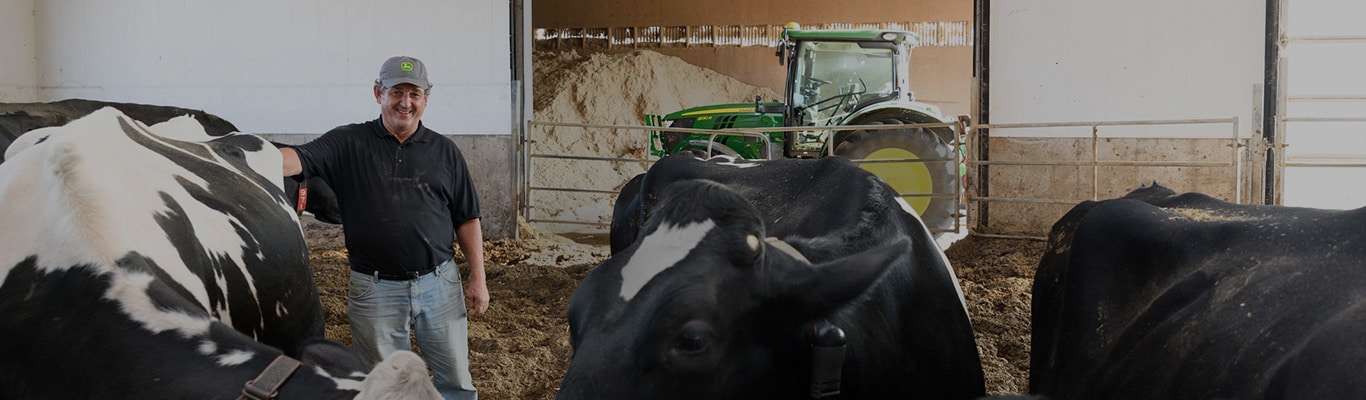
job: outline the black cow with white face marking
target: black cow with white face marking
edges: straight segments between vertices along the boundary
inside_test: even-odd
[[[617,217],[635,215],[642,224],[614,224],[613,237],[631,237],[631,243],[592,271],[576,289],[568,314],[574,354],[557,399],[805,399],[837,382],[842,398],[973,398],[983,394],[983,374],[958,283],[946,259],[914,212],[882,181],[844,159],[749,161],[721,158],[702,161],[685,154],[663,158],[642,177],[635,200],[618,201]],[[840,339],[829,327],[842,329],[845,348],[825,352]]]
[[[1030,391],[1058,399],[1339,399],[1366,397],[1366,381],[1357,378],[1366,367],[1366,255],[1366,209],[1342,211],[1228,203],[1197,193],[1178,194],[1153,184],[1117,199],[1079,204],[1055,224],[1034,281]]]
[[[159,124],[174,118],[188,116],[202,125],[200,131],[212,137],[218,137],[239,131],[233,124],[215,115],[203,111],[176,107],[130,103],[121,103],[76,99],[70,99],[49,103],[0,103],[0,163],[6,159],[7,149],[22,135],[36,129],[61,126],[105,107],[112,107],[122,112],[130,118],[148,125]],[[295,194],[302,183],[308,189],[305,209],[320,221],[333,224],[340,224],[340,209],[335,195],[321,178],[311,177],[301,182],[290,178],[284,179],[285,193]],[[291,204],[297,204],[297,197],[290,195]]]
[[[421,360],[411,353],[397,354],[372,369],[342,345],[322,339],[322,312],[299,225],[276,179],[282,170],[279,152],[266,141],[251,135],[231,134],[198,143],[160,136],[111,107],[58,127],[46,128],[43,140],[25,141],[0,168],[0,283],[0,398],[235,398],[275,360],[304,362],[277,387],[264,387],[286,398],[385,398],[389,396],[437,396]]]

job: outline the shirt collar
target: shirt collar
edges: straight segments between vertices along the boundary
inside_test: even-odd
[[[430,132],[420,120],[419,125],[416,131],[409,139],[409,141],[418,142],[427,142],[431,134]],[[381,137],[388,137],[392,138],[393,136],[384,126],[382,122],[382,115],[371,122],[372,129],[372,133]]]

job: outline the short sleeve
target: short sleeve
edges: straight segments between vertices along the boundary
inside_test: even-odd
[[[453,191],[449,205],[453,224],[458,227],[465,222],[480,217],[480,207],[477,193],[466,163],[459,149],[453,147],[453,163],[454,170],[452,174],[452,185]]]

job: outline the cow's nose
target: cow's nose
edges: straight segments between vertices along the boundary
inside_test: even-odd
[[[570,400],[599,398],[600,392],[596,380],[585,377],[579,374],[572,374],[565,377],[557,393],[556,400]]]

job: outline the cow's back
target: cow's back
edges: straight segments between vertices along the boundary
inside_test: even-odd
[[[1083,203],[1056,223],[1035,280],[1030,391],[1060,398],[1353,398],[1366,393],[1366,384],[1343,378],[1366,366],[1366,345],[1354,338],[1366,328],[1366,319],[1360,311],[1366,300],[1358,289],[1366,284],[1366,275],[1360,274],[1366,256],[1366,210],[1334,211],[1268,206],[1232,205],[1196,193],[1178,196],[1146,197]]]
[[[815,160],[784,159],[756,162],[723,156],[701,161],[688,153],[662,158],[641,177],[637,194],[628,202],[626,189],[618,200],[614,219],[626,218],[635,220],[629,233],[639,233],[634,227],[643,225],[669,185],[693,179],[705,179],[723,184],[750,199],[763,218],[768,234],[788,241],[802,242],[809,248],[798,248],[813,262],[825,261],[835,256],[882,246],[925,229],[913,212],[905,214],[906,207],[894,197],[895,193],[878,179],[846,159],[832,157]],[[634,234],[622,234],[621,242],[628,244],[636,238]],[[616,241],[618,223],[614,222],[613,236]],[[634,189],[634,179],[625,188]]]
[[[133,120],[149,125],[155,125],[181,117],[189,117],[199,126],[198,130],[211,137],[218,137],[239,131],[232,123],[206,111],[169,106],[110,102],[80,99],[70,99],[47,103],[0,103],[0,163],[4,162],[19,138],[27,133],[37,129],[62,126],[108,106],[118,110]],[[319,221],[335,224],[341,224],[339,204],[329,185],[320,178],[299,176],[306,179],[283,179],[282,184],[291,196],[295,195],[302,185],[309,190],[304,210],[312,213]],[[297,197],[290,197],[291,202],[297,202]],[[32,138],[29,144],[40,139]]]
[[[201,144],[168,140],[152,134],[111,108],[68,124],[64,130],[0,165],[0,219],[6,226],[0,237],[0,277],[5,277],[26,265],[45,280],[69,274],[88,275],[110,280],[107,297],[124,303],[126,313],[151,328],[170,316],[155,311],[156,304],[172,301],[158,296],[169,295],[187,301],[188,314],[202,313],[292,354],[301,340],[322,335],[321,306],[307,265],[306,248],[297,222],[276,182],[253,168],[279,169],[279,155],[268,142],[249,135],[228,136]],[[153,279],[165,288],[143,291],[141,279]],[[52,304],[63,312],[80,312]],[[138,308],[145,300],[153,310]],[[122,292],[119,285],[136,285]]]

